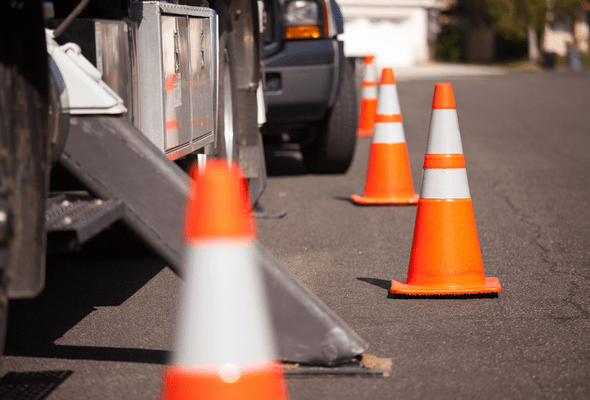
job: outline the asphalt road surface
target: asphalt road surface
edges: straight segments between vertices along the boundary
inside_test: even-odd
[[[290,399],[590,399],[590,75],[563,72],[513,73],[505,76],[450,78],[454,88],[472,198],[486,276],[499,278],[503,291],[496,297],[462,298],[389,298],[390,280],[406,278],[417,206],[353,206],[349,195],[363,193],[370,139],[359,140],[353,165],[345,176],[307,175],[297,151],[290,147],[268,148],[267,163],[270,176],[262,204],[270,210],[288,209],[284,219],[258,219],[259,239],[270,251],[370,345],[368,353],[393,360],[390,378],[289,378]],[[36,301],[12,301],[6,350],[0,372],[32,399],[157,399],[160,375],[170,348],[179,280],[160,260],[148,258],[85,257],[50,257],[45,291]],[[415,189],[419,192],[435,80],[418,80],[398,83],[398,87]],[[35,389],[48,397],[33,397]]]

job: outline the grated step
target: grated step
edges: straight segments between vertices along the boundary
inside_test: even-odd
[[[97,199],[87,194],[68,194],[57,195],[48,199],[46,205],[46,227],[48,235],[48,242],[51,251],[76,251],[80,249],[81,245],[123,217],[123,204],[121,200],[111,199],[107,200]]]

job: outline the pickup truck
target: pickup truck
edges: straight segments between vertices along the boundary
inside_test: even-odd
[[[263,18],[264,28],[261,46],[264,68],[265,88],[264,92],[267,108],[267,123],[262,131],[264,140],[271,141],[281,137],[300,144],[304,163],[311,173],[345,173],[351,163],[356,143],[357,112],[353,65],[344,57],[343,42],[337,38],[343,31],[343,21],[338,4],[333,0],[264,0],[265,13]]]

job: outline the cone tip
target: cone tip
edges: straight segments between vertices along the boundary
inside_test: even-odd
[[[364,60],[365,64],[372,64],[373,62],[373,57],[372,55],[368,55],[364,57]]]
[[[184,237],[186,242],[192,243],[204,240],[229,239],[246,240],[250,241],[256,239],[256,229],[254,219],[251,213],[246,185],[244,183],[244,176],[237,163],[229,163],[225,160],[212,160],[207,162],[205,170],[200,174],[195,168],[191,175],[193,179],[189,192],[185,216]]]
[[[392,68],[383,68],[380,83],[381,85],[386,84],[396,84],[395,78],[394,75]]]
[[[456,109],[455,101],[454,96],[453,89],[451,84],[447,82],[436,83],[433,102],[432,109]]]

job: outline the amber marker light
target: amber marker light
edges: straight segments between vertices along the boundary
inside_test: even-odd
[[[316,25],[302,25],[298,26],[286,26],[286,38],[289,39],[314,38],[320,38],[320,27]]]

